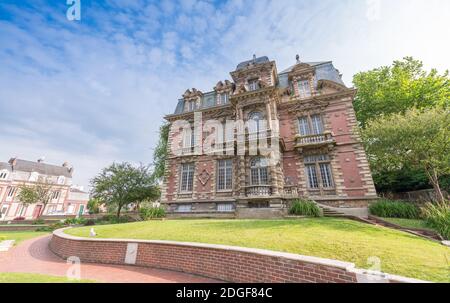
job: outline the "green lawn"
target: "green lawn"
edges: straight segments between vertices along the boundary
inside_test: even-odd
[[[384,220],[391,223],[407,228],[414,228],[432,230],[431,228],[427,226],[426,222],[424,220],[416,219],[412,219],[394,218],[381,218]]]
[[[65,277],[53,276],[37,274],[21,273],[0,273],[0,283],[92,283],[95,281],[85,280],[69,280]]]
[[[414,278],[433,281],[450,282],[450,249],[440,244],[406,233],[386,228],[369,225],[351,220],[330,218],[319,218],[315,219],[289,220],[175,220],[153,221],[114,225],[94,226],[98,238],[120,238],[166,240],[209,243],[259,248],[354,262],[358,267],[369,268],[367,261],[369,257],[375,256],[381,259],[381,270],[385,272]],[[68,230],[68,234],[85,237],[89,236],[90,227],[82,227]]]
[[[46,232],[26,231],[0,231],[0,241],[7,240],[15,240],[15,245],[16,245],[23,241],[36,237],[50,233]]]

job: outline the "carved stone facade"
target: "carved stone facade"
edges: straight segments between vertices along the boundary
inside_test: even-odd
[[[172,127],[169,136],[169,154],[166,164],[166,173],[162,191],[162,201],[167,207],[169,214],[192,216],[231,216],[258,217],[282,215],[291,200],[301,197],[308,197],[325,204],[338,207],[364,207],[377,197],[368,163],[360,138],[355,128],[357,123],[352,103],[356,91],[345,86],[338,71],[331,62],[298,63],[279,74],[275,62],[261,56],[239,64],[231,74],[232,80],[219,81],[212,92],[203,93],[196,89],[188,90],[179,101],[175,113],[165,118],[174,126],[180,121],[186,121],[186,128]],[[227,121],[241,121],[244,126],[238,123],[233,132],[217,137],[217,133],[224,131],[218,125],[225,125]],[[263,152],[262,146],[254,148],[253,141],[269,148],[279,145],[280,157],[275,161],[271,161],[277,154]],[[267,138],[258,137],[262,133],[266,134]],[[240,147],[245,147],[245,151],[240,153]]]

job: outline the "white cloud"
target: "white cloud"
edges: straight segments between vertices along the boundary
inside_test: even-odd
[[[450,2],[445,0],[418,1],[414,0],[381,1],[379,20],[368,20],[366,1],[347,0],[343,1],[251,1],[231,0],[214,8],[212,1],[166,1],[161,4],[135,0],[121,1],[111,0],[114,9],[106,10],[95,3],[85,8],[82,23],[69,23],[59,7],[38,7],[33,10],[4,5],[0,7],[15,17],[0,22],[0,129],[0,161],[5,161],[15,155],[32,160],[46,154],[48,163],[62,163],[67,160],[75,165],[75,181],[83,185],[104,166],[114,161],[150,162],[153,148],[157,141],[158,128],[164,114],[172,113],[178,100],[186,88],[195,87],[205,91],[211,90],[217,81],[230,78],[229,73],[241,61],[250,59],[253,54],[268,56],[276,61],[279,71],[293,64],[298,53],[303,61],[333,60],[344,75],[345,82],[350,85],[354,73],[387,64],[406,55],[412,55],[423,60],[427,67],[437,67],[442,71],[450,66],[448,57],[450,29],[448,18]]]

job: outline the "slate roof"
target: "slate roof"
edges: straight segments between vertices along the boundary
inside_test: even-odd
[[[249,65],[253,63],[255,64],[259,64],[269,62],[269,60],[267,56],[263,56],[257,58],[245,61],[238,64],[236,68],[236,71],[243,69]]]
[[[52,176],[63,176],[71,178],[73,174],[70,172],[68,167],[58,166],[44,163],[40,163],[26,160],[16,159],[16,164],[14,167],[14,171],[31,172],[37,172],[40,174]],[[8,171],[12,171],[12,166],[8,163],[0,162],[0,169],[7,169]]]
[[[316,62],[303,62],[315,68],[316,74],[314,86],[317,87],[319,80],[326,80],[334,82],[345,86],[345,84],[341,78],[339,72],[333,65],[332,61],[320,61]],[[215,104],[215,100],[216,95],[215,91],[204,93],[202,98],[201,107],[203,109],[218,106]],[[296,64],[284,70],[278,74],[278,81],[279,79],[278,87],[285,88],[289,86],[288,73],[294,68]],[[264,56],[258,58],[242,62],[237,65],[236,70],[244,69],[247,66],[252,63],[256,63],[257,64],[269,62],[268,57]],[[180,114],[184,112],[185,105],[183,99],[179,99],[177,106],[174,113],[175,115]]]

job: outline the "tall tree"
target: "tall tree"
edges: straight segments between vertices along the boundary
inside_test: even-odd
[[[429,180],[435,190],[438,200],[444,201],[439,181],[440,177],[450,174],[450,112],[445,109],[434,108],[425,111],[421,111],[417,109],[408,110],[403,114],[394,114],[368,122],[365,128],[362,132],[362,135],[371,165],[372,169],[385,171],[396,170],[404,166],[409,166],[424,169]]]
[[[139,167],[135,167],[130,164],[125,162],[126,163],[114,163],[110,166],[103,169],[101,173],[94,178],[91,182],[92,190],[92,196],[100,200],[110,207],[115,207],[117,211],[117,216],[120,217],[121,210],[125,207],[133,203],[138,204],[145,200],[156,200],[159,196],[159,189],[155,184],[151,174],[149,168],[141,164]]]
[[[19,201],[26,205],[30,205],[38,203],[41,203],[43,206],[39,214],[38,213],[38,218],[40,217],[48,204],[51,201],[53,193],[52,188],[54,184],[47,179],[42,179],[35,184],[29,185],[24,184],[19,187],[19,192],[18,197]]]
[[[168,139],[170,128],[170,124],[166,122],[160,127],[159,136],[159,140],[157,146],[154,151],[153,158],[153,166],[154,164],[153,176],[156,181],[160,181],[163,177],[165,172],[165,164],[167,157]]]
[[[354,76],[353,82],[358,91],[354,103],[357,118],[363,128],[369,120],[377,118],[382,115],[397,113],[403,113],[409,109],[414,108],[422,109],[435,107],[437,106],[447,108],[450,104],[450,80],[448,70],[441,75],[434,68],[430,72],[424,71],[422,62],[406,56],[402,61],[394,61],[391,66],[385,66],[368,71],[359,73]]]

